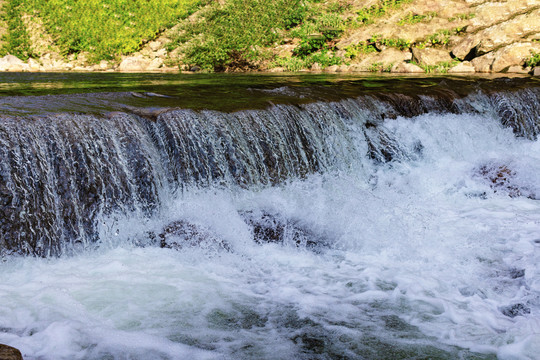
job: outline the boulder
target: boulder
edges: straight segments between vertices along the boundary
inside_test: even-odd
[[[188,247],[197,247],[209,250],[230,250],[229,245],[224,241],[220,239],[208,229],[202,226],[183,220],[177,220],[167,225],[158,236],[159,243],[160,247],[179,250]],[[150,238],[155,238],[155,234],[150,234]]]
[[[409,63],[404,62],[400,62],[392,67],[391,72],[394,73],[424,73],[425,71],[420,67],[416,65]]]
[[[264,211],[247,211],[239,213],[247,224],[251,227],[254,241],[258,244],[271,243],[276,243],[289,245],[306,247],[314,250],[318,248],[327,246],[326,240],[312,231],[309,226],[301,223],[297,220],[285,217],[279,214],[268,212]]]
[[[32,58],[31,57],[28,61],[28,66],[30,71],[39,71],[40,69],[40,65],[38,61]]]
[[[430,66],[434,66],[442,62],[450,62],[452,59],[448,51],[440,49],[430,48],[412,48],[412,60],[419,64]]]
[[[529,72],[531,71],[530,67],[525,67],[517,65],[513,65],[515,66],[510,66],[507,70],[508,73],[525,74],[531,73]]]
[[[162,67],[163,65],[163,60],[160,58],[154,58],[149,65],[148,64],[147,70],[156,70]]]
[[[23,360],[23,358],[21,352],[17,349],[6,345],[0,344],[0,359],[5,360]]]
[[[480,39],[475,36],[468,36],[452,49],[451,54],[458,59],[462,61],[469,60],[473,59],[476,55],[476,50],[480,43]]]
[[[328,72],[337,72],[339,68],[339,66],[337,65],[333,65],[328,67],[323,71]]]
[[[311,67],[311,71],[317,72],[322,71],[322,68],[320,64],[316,62],[314,63],[313,63]]]
[[[149,48],[153,51],[155,52],[159,50],[160,49],[162,45],[161,42],[157,41],[152,41],[148,43]]]
[[[22,71],[25,67],[29,66],[20,59],[15,56],[11,55],[7,55],[2,58],[0,58],[0,70],[3,71]]]
[[[457,46],[452,49],[452,54],[460,60],[470,60],[477,57],[517,42],[524,38],[529,34],[540,33],[540,9],[536,9],[528,13],[509,18],[509,20],[501,22],[468,36],[460,42]]]
[[[391,64],[395,64],[401,62],[411,59],[411,55],[410,51],[401,51],[395,48],[388,48],[377,54],[377,60],[375,61],[382,63],[385,67]]]
[[[491,66],[491,70],[494,72],[500,72],[507,69],[511,66],[518,65],[524,65],[526,59],[528,59],[531,55],[531,49],[537,49],[537,47],[540,51],[540,46],[529,42],[522,43],[516,43],[505,47],[495,52],[495,58]]]
[[[448,73],[475,73],[475,69],[473,65],[469,62],[467,61],[465,61],[453,67],[448,70]]]
[[[99,65],[99,69],[102,70],[106,70],[111,67],[110,66],[109,62],[107,60],[104,60],[100,61]]]
[[[150,60],[140,57],[126,57],[120,64],[118,69],[121,71],[129,72],[144,71],[150,66]]]
[[[476,72],[490,72],[492,64],[495,59],[493,53],[490,53],[476,58],[471,61],[471,62],[474,67]]]
[[[167,50],[164,48],[162,48],[154,52],[154,56],[156,57],[165,58],[167,54]]]
[[[350,71],[349,66],[345,65],[340,65],[336,71],[339,72],[348,72]]]
[[[535,76],[540,77],[540,66],[536,66],[533,71],[533,76]]]

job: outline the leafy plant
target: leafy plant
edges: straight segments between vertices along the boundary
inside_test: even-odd
[[[373,45],[367,42],[363,42],[353,45],[352,45],[345,47],[345,56],[348,58],[352,59],[359,58],[361,55],[366,54],[372,53],[377,51]]]
[[[308,36],[302,40],[298,46],[293,50],[293,54],[300,57],[304,58],[308,55],[320,50],[325,46],[326,42],[326,38],[323,36]]]
[[[534,52],[536,51],[531,51],[531,57],[525,60],[525,66],[530,67],[535,67],[540,66],[540,53]]]
[[[411,44],[412,43],[408,40],[399,38],[383,38],[379,35],[375,35],[370,38],[369,42],[372,43],[378,43],[385,46],[398,48],[400,50],[404,50],[410,48]]]

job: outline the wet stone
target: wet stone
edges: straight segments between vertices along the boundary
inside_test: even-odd
[[[517,303],[517,304],[510,305],[505,307],[501,309],[501,312],[506,316],[513,318],[517,316],[523,316],[530,313],[531,312],[530,308],[525,305],[521,303]]]
[[[179,220],[169,223],[158,236],[159,240],[159,244],[161,248],[166,248],[178,250],[187,247],[198,247],[207,249],[224,250],[229,250],[229,245],[224,241],[215,236],[211,231],[201,226],[189,222],[185,220]]]
[[[297,221],[293,219],[288,219],[283,217],[278,214],[274,214],[264,211],[246,211],[240,213],[246,223],[252,227],[253,231],[253,239],[257,244],[270,243],[289,244],[297,246],[304,246],[310,248],[315,248],[326,245],[326,242],[319,236],[315,234]]]
[[[23,360],[23,358],[21,352],[17,349],[6,345],[0,344],[0,359],[3,360]]]
[[[525,275],[525,270],[523,269],[518,269],[514,268],[509,270],[509,276],[513,279],[523,278]]]

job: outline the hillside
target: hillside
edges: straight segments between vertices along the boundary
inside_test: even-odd
[[[183,71],[345,71],[446,73],[501,72],[532,73],[540,61],[540,0],[332,0],[328,1],[306,0],[289,1],[283,0],[165,0],[151,1],[93,0],[81,2],[68,0],[1,0],[2,10],[0,55],[15,55],[0,59],[0,69],[12,71]]]

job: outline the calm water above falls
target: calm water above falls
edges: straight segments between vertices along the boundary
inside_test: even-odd
[[[0,179],[0,242],[3,260],[0,266],[0,342],[19,348],[28,359],[535,359],[540,350],[540,145],[540,88],[534,79],[374,78],[311,76],[276,76],[184,77],[176,75],[84,75],[83,79],[58,74],[0,78]]]

